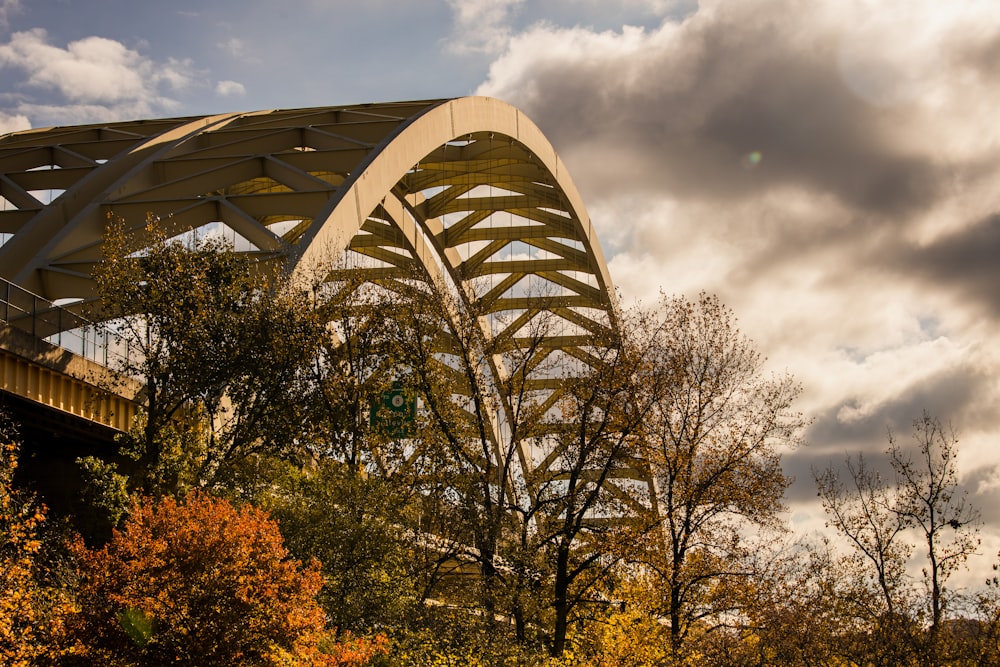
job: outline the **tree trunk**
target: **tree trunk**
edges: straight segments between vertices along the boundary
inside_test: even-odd
[[[568,600],[569,578],[569,546],[565,544],[560,544],[558,549],[557,556],[554,589],[553,605],[555,613],[555,620],[552,641],[550,648],[550,652],[553,657],[560,657],[565,649],[568,627],[568,617],[570,609]]]

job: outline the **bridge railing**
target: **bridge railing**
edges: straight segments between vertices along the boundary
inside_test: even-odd
[[[137,356],[137,351],[122,343],[114,333],[105,326],[96,324],[77,314],[0,277],[0,321],[56,346],[109,368],[124,368],[129,366],[123,363]]]

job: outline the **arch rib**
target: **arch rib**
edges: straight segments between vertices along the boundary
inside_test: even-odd
[[[616,330],[618,319],[612,281],[583,202],[558,154],[536,125],[513,106],[492,98],[472,98],[271,111],[39,130],[0,137],[0,195],[7,206],[0,213],[0,230],[8,235],[0,247],[0,274],[49,299],[94,299],[96,294],[90,275],[100,255],[107,213],[123,216],[140,235],[147,212],[159,217],[173,234],[189,233],[208,227],[231,235],[261,262],[282,264],[295,280],[314,282],[317,268],[333,266],[346,253],[365,257],[372,275],[387,275],[415,262],[432,281],[448,281],[459,290],[465,311],[477,320],[485,340],[496,343],[489,370],[494,387],[511,377],[504,356],[528,342],[524,331],[542,311],[561,323],[540,346],[540,357],[526,368],[530,386],[548,393],[543,405],[554,406],[559,379],[544,375],[542,362],[560,354],[588,366],[598,363],[589,349],[596,333]],[[522,448],[519,452],[524,473],[547,465]]]

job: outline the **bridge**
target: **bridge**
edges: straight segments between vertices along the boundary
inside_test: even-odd
[[[415,273],[451,284],[487,339],[508,338],[514,345],[527,344],[523,331],[540,312],[561,323],[543,343],[548,355],[568,357],[585,366],[595,364],[594,341],[617,329],[618,315],[611,279],[586,210],[564,164],[538,128],[519,110],[493,98],[469,98],[262,111],[29,130],[0,137],[0,277],[35,300],[32,315],[4,316],[3,364],[25,370],[4,371],[2,392],[22,403],[87,422],[104,434],[124,427],[134,408],[124,396],[105,398],[117,404],[97,411],[95,365],[82,348],[73,355],[58,338],[87,328],[78,318],[98,298],[92,271],[101,258],[103,235],[109,215],[124,220],[135,237],[141,240],[148,215],[156,216],[169,235],[219,234],[263,267],[316,283],[316,266],[342,265],[363,281],[392,282]],[[525,480],[553,465],[554,453],[521,449],[517,454]],[[547,393],[549,406],[556,403],[563,384],[538,366],[532,388]],[[494,355],[484,373],[495,387],[511,372],[501,355]],[[17,320],[45,324],[44,330],[26,333]],[[514,419],[507,403],[497,421]]]

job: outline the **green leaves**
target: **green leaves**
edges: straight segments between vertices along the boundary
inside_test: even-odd
[[[169,493],[213,483],[223,465],[258,451],[292,457],[300,452],[305,429],[302,403],[311,364],[328,333],[307,298],[259,268],[253,259],[214,239],[169,240],[157,221],[150,219],[142,230],[129,230],[123,220],[111,219],[107,228],[103,261],[95,273],[104,316],[117,316],[111,324],[123,346],[139,352],[122,361],[118,370],[145,382],[143,422],[133,430],[130,449],[140,454],[131,485],[152,493]]]
[[[152,617],[141,609],[129,607],[121,611],[118,617],[122,628],[131,640],[139,647],[145,647],[149,642],[152,637],[154,622]]]

